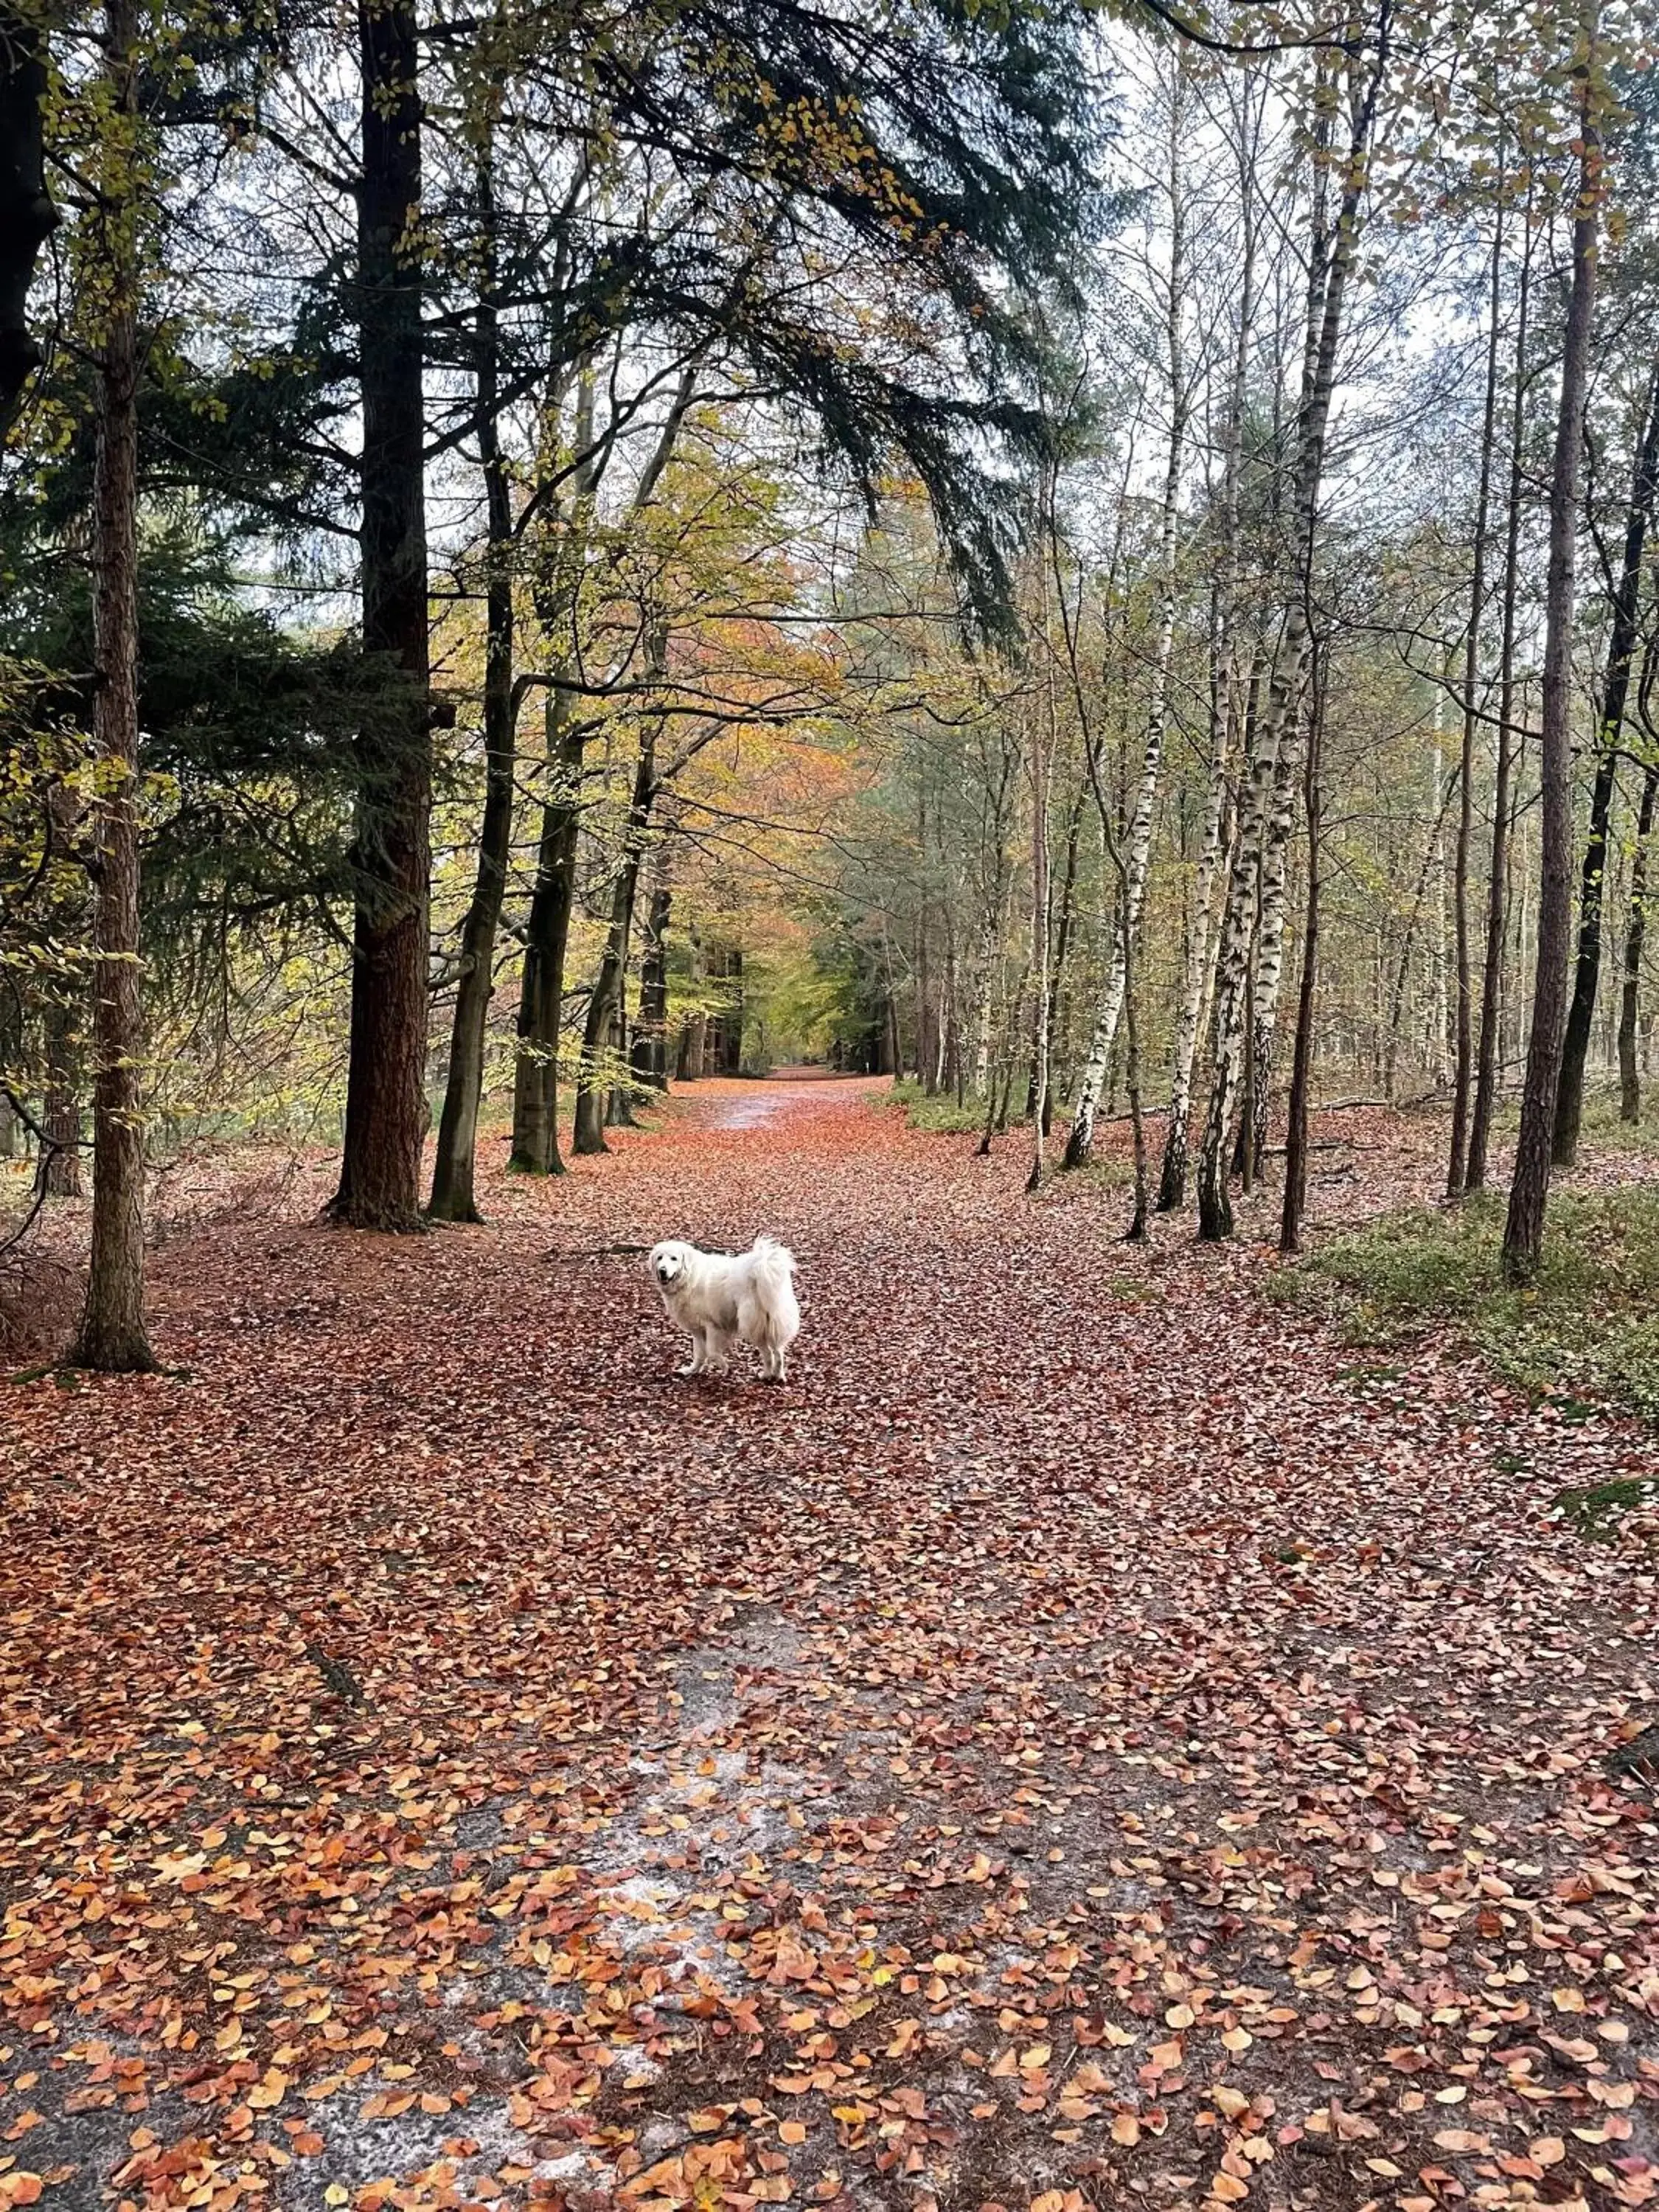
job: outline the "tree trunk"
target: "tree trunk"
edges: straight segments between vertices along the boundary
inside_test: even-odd
[[[657,787],[655,778],[656,721],[649,716],[642,725],[621,866],[613,887],[611,915],[599,972],[590,997],[576,1095],[573,1145],[578,1156],[607,1152],[604,1133],[611,1076],[606,1064],[623,1006],[629,944],[640,869]],[[658,673],[665,663],[666,638],[653,645],[650,660]]]
[[[19,1158],[26,1149],[26,1127],[14,1103],[14,1092],[21,1097],[24,1086],[22,1078],[23,1039],[21,1004],[13,994],[6,993],[9,1004],[0,1000],[0,1159],[11,1160]]]
[[[1093,1134],[1125,994],[1132,934],[1139,928],[1168,715],[1168,696],[1175,628],[1180,487],[1187,419],[1187,389],[1183,366],[1184,204],[1180,166],[1182,106],[1177,74],[1171,99],[1169,158],[1170,229],[1165,343],[1170,397],[1170,433],[1160,515],[1158,624],[1140,780],[1130,822],[1120,896],[1125,902],[1119,928],[1115,930],[1107,984],[1081,1076],[1063,1164],[1068,1169],[1088,1164],[1091,1154]]]
[[[977,991],[975,1019],[975,1048],[972,1086],[975,1097],[986,1096],[990,1079],[992,1037],[995,1004],[997,951],[1001,941],[1000,921],[994,910],[989,910],[981,922],[976,969]]]
[[[720,954],[719,976],[730,986],[729,993],[714,1024],[714,1073],[730,1077],[742,1073],[744,1021],[744,954],[740,946],[728,945]]]
[[[1242,769],[1231,857],[1212,1000],[1214,1073],[1200,1151],[1198,1200],[1200,1239],[1215,1242],[1231,1234],[1233,1223],[1226,1179],[1233,1105],[1250,1034],[1247,1027],[1262,823],[1273,769],[1272,756],[1263,750],[1263,726],[1276,711],[1270,694],[1267,713],[1261,719]],[[1276,665],[1272,683],[1279,681]]]
[[[1448,905],[1444,809],[1437,803],[1444,763],[1441,725],[1444,704],[1443,693],[1437,692],[1435,705],[1435,740],[1432,760],[1438,824],[1433,851],[1436,896],[1435,905],[1436,927],[1431,971],[1432,981],[1431,1028],[1424,1058],[1437,1089],[1445,1088],[1452,1074],[1450,1004],[1448,993]]]
[[[667,937],[672,905],[665,842],[658,842],[650,899],[641,950],[639,1013],[632,1044],[631,1062],[635,1079],[643,1087],[665,1092],[668,1086],[666,1048],[668,1000]]]
[[[1126,973],[1123,930],[1115,927],[1107,981],[1081,1078],[1063,1164],[1068,1170],[1089,1164],[1095,1125],[1101,1106],[1123,1003]],[[1128,828],[1124,896],[1128,901],[1127,920],[1130,929],[1138,929],[1147,874],[1164,735],[1164,690],[1155,665],[1153,702],[1134,806]]]
[[[1404,1029],[1407,991],[1411,975],[1412,958],[1434,860],[1435,847],[1431,844],[1425,852],[1416,882],[1389,1000],[1382,1066],[1382,1085],[1385,1101],[1392,1106],[1397,1095],[1399,1052]],[[1454,786],[1449,783],[1440,793],[1434,815],[1437,834],[1443,824]]]
[[[952,884],[943,903],[945,937],[944,1026],[941,1044],[941,1079],[943,1087],[962,1103],[963,1080],[958,998],[960,981],[957,950],[957,910]]]
[[[517,1028],[513,1133],[509,1170],[519,1174],[555,1175],[563,1172],[557,1133],[557,1084],[565,958],[575,893],[575,866],[586,732],[572,712],[569,692],[555,684],[549,693],[544,720],[550,782],[542,806],[537,867],[526,933]]]
[[[979,929],[975,1058],[973,1087],[975,1097],[991,1098],[996,1087],[993,1066],[993,1041],[999,997],[1006,987],[1006,975],[1001,957],[1013,892],[1012,872],[1008,848],[1008,805],[1018,773],[1018,748],[1011,742],[1006,720],[1000,720],[998,777],[993,793],[990,817],[990,872]]]
[[[27,321],[27,298],[40,251],[59,219],[46,185],[43,107],[48,89],[44,35],[38,12],[0,3],[0,439],[3,438],[16,413],[25,384],[42,356]]]
[[[1252,1181],[1260,1181],[1265,1168],[1277,1009],[1283,971],[1287,865],[1295,807],[1296,763],[1293,750],[1285,747],[1274,777],[1272,802],[1265,833],[1251,997],[1251,1042],[1249,1063],[1249,1147],[1244,1169]]]
[[[1467,1181],[1468,1125],[1473,1082],[1473,985],[1469,904],[1469,875],[1472,854],[1480,629],[1485,617],[1486,540],[1496,428],[1504,226],[1504,140],[1500,125],[1497,161],[1496,196],[1488,303],[1489,325],[1481,441],[1474,525],[1469,616],[1464,648],[1460,799],[1454,874],[1456,992],[1452,1121],[1447,1178],[1447,1194],[1453,1200],[1462,1196]]]
[[[1045,1168],[1045,1121],[1050,1073],[1050,1007],[1049,775],[1055,723],[1051,666],[1045,730],[1041,713],[1033,716],[1031,757],[1032,810],[1032,894],[1030,936],[1035,1012],[1034,1025],[1035,1108],[1032,1118],[1032,1159],[1026,1189],[1036,1193],[1043,1181]]]
[[[1200,854],[1181,1006],[1177,1018],[1170,1103],[1157,1202],[1158,1212],[1176,1211],[1186,1203],[1194,1070],[1215,963],[1213,900],[1215,882],[1230,878],[1225,829],[1234,735],[1242,728],[1242,756],[1248,768],[1259,705],[1262,660],[1259,647],[1252,652],[1250,674],[1243,701],[1238,699],[1241,649],[1239,633],[1241,561],[1240,517],[1244,416],[1248,401],[1257,289],[1255,280],[1258,230],[1255,164],[1261,110],[1252,125],[1246,78],[1243,135],[1236,145],[1242,227],[1240,296],[1224,445],[1220,573],[1213,599],[1211,672],[1211,790],[1205,836]]]
[[[109,289],[98,380],[98,419],[94,489],[94,735],[100,781],[94,921],[94,1141],[91,1242],[85,1305],[70,1364],[107,1373],[155,1370],[144,1318],[144,1139],[139,917],[137,637],[137,313],[139,281],[135,240],[140,182],[131,171],[106,185],[102,275]],[[112,155],[112,163],[136,164],[139,70],[137,0],[107,0],[105,59],[117,107],[132,135]]]
[[[1465,1193],[1485,1185],[1490,1133],[1500,1073],[1505,940],[1507,937],[1512,780],[1516,754],[1513,738],[1515,654],[1519,576],[1519,532],[1525,477],[1527,362],[1532,260],[1532,187],[1529,181],[1524,216],[1513,369],[1499,676],[1498,721],[1493,800],[1493,835],[1488,885],[1480,1026],[1475,1091],[1464,1185]]]
[[[693,1008],[680,1035],[676,1066],[676,1080],[696,1080],[704,1076],[707,1044],[707,1013],[700,1000],[701,988],[706,979],[702,933],[695,921],[688,930],[690,984],[694,994]],[[889,1072],[896,1073],[900,1066],[896,1008],[890,987],[886,1000],[889,1047],[891,1056]]]
[[[632,1033],[627,1009],[627,981],[628,954],[625,949],[623,975],[614,1012],[611,1042],[612,1066],[617,1076],[605,1093],[604,1127],[637,1127],[631,1095]],[[635,886],[635,907],[637,910],[638,875],[636,871]]]
[[[1649,384],[1645,417],[1633,471],[1622,564],[1613,593],[1612,619],[1598,731],[1598,750],[1581,881],[1578,934],[1573,993],[1565,1030],[1553,1128],[1553,1164],[1573,1165],[1581,1124],[1585,1072],[1599,981],[1608,837],[1618,755],[1638,635],[1641,582],[1646,538],[1659,479],[1659,366]]]
[[[1230,702],[1215,726],[1208,811],[1194,891],[1192,933],[1188,940],[1182,998],[1177,1022],[1170,1098],[1157,1204],[1158,1212],[1176,1211],[1185,1203],[1189,1152],[1193,1075],[1207,1005],[1215,950],[1214,886],[1218,877],[1227,874],[1227,814],[1232,708]],[[1243,719],[1243,753],[1248,774],[1258,705],[1261,665],[1259,654],[1254,661]]]
[[[604,1134],[612,1090],[611,1064],[617,1054],[617,1029],[623,991],[639,868],[638,854],[629,851],[612,886],[612,908],[599,972],[590,997],[575,1095],[573,1149],[579,1157],[609,1152]]]
[[[1257,1091],[1255,1079],[1257,1031],[1255,1019],[1256,962],[1255,951],[1259,942],[1260,916],[1258,906],[1256,937],[1253,939],[1246,975],[1242,1043],[1243,1060],[1240,1086],[1241,1100],[1240,1125],[1232,1170],[1240,1178],[1243,1194],[1249,1196],[1255,1188],[1257,1151],[1255,1141],[1255,1117]]]
[[[497,414],[498,343],[495,290],[495,228],[491,164],[487,155],[479,165],[485,265],[478,312],[477,400],[480,447],[487,503],[486,637],[483,691],[485,790],[474,888],[464,923],[447,1084],[441,1116],[429,1213],[446,1221],[478,1221],[474,1185],[478,1117],[483,1092],[488,1024],[495,978],[495,952],[511,857],[515,789],[514,620],[511,555],[513,531],[509,477],[500,445]]]
[[[576,890],[576,866],[586,747],[591,727],[569,689],[560,682],[566,632],[576,629],[582,568],[598,478],[594,429],[596,378],[591,361],[583,361],[577,372],[571,449],[574,455],[572,501],[568,513],[561,506],[557,481],[538,483],[531,494],[551,515],[552,544],[530,570],[537,584],[536,608],[543,635],[555,642],[544,718],[544,775],[536,870],[526,927],[517,1018],[513,1131],[509,1172],[554,1176],[564,1172],[558,1137],[558,1084],[565,961]],[[539,447],[561,466],[566,448],[561,428],[565,391],[560,384],[544,401]]]
[[[1632,864],[1629,918],[1624,952],[1623,985],[1618,1035],[1621,1121],[1634,1125],[1640,1119],[1641,1093],[1638,1050],[1641,975],[1644,943],[1647,868],[1656,797],[1659,793],[1659,763],[1650,762],[1644,772]],[[1659,649],[1650,639],[1646,656],[1650,665]]]
[[[1056,919],[1053,958],[1048,983],[1048,1033],[1052,1054],[1053,1041],[1059,1034],[1060,1001],[1068,956],[1073,942],[1076,918],[1076,893],[1081,828],[1085,793],[1081,785],[1075,794],[1067,824],[1064,865]],[[1055,1085],[1051,1072],[1046,1096],[1043,1133],[1046,1138],[1052,1133]],[[1035,1097],[1030,1110],[1036,1111]]]
[[[416,16],[411,0],[359,0],[363,167],[358,199],[358,276],[362,415],[361,536],[363,645],[393,659],[406,678],[406,702],[393,735],[360,738],[354,858],[357,877],[346,1110],[340,1183],[329,1213],[342,1226],[396,1231],[420,1227],[419,1177],[425,1127],[432,750],[423,470],[423,413],[420,221],[422,111]]]
[[[38,1171],[40,1188],[48,1197],[80,1198],[83,1194],[82,1153],[82,1132],[72,1008],[55,994],[47,1001],[43,1018],[45,1072],[42,1123],[44,1136]]]
[[[1296,587],[1287,604],[1256,748],[1241,795],[1238,836],[1216,988],[1218,1054],[1199,1164],[1200,1237],[1212,1242],[1230,1235],[1232,1224],[1226,1171],[1228,1146],[1245,1051],[1243,1027],[1253,969],[1251,957],[1264,820],[1282,748],[1295,740],[1309,622],[1318,502],[1346,284],[1357,244],[1376,102],[1389,65],[1388,40],[1381,38],[1368,83],[1352,99],[1350,143],[1342,167],[1342,191],[1333,232],[1324,234],[1323,170],[1316,169],[1307,325],[1298,422],[1293,526]]]
[[[1601,177],[1600,141],[1592,106],[1595,95],[1586,76],[1580,188],[1572,238],[1572,266],[1549,503],[1549,550],[1546,595],[1546,631],[1540,719],[1540,862],[1534,1003],[1515,1170],[1510,1191],[1503,1252],[1505,1278],[1514,1285],[1533,1278],[1541,1258],[1569,977],[1573,845],[1571,725],[1574,579],[1580,457],[1594,311]]]
[[[1314,659],[1310,729],[1304,774],[1304,803],[1307,848],[1307,884],[1297,1015],[1287,1116],[1285,1174],[1279,1244],[1282,1255],[1298,1252],[1306,1202],[1310,1096],[1314,1054],[1320,908],[1321,775],[1326,691],[1317,654]]]
[[[927,772],[924,763],[917,780],[917,830],[918,899],[913,939],[913,968],[916,990],[915,1080],[930,1097],[933,1091],[934,1047],[930,954],[930,867],[927,842]]]
[[[1126,1082],[1132,1128],[1133,1193],[1132,1219],[1124,1241],[1145,1243],[1149,1234],[1150,1186],[1144,1117],[1135,945],[1126,933],[1124,1014],[1127,1045]]]

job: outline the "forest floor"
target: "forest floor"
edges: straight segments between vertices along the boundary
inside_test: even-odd
[[[701,1085],[663,1124],[551,1187],[485,1177],[491,1225],[387,1243],[288,1218],[242,1218],[167,1244],[155,1265],[159,1376],[6,1387],[0,1599],[0,2206],[434,2206],[975,2208],[1499,2206],[1659,2203],[1659,1981],[1652,1793],[1606,1762],[1659,1708],[1653,1565],[1638,1545],[1587,1542],[1553,1508],[1562,1486],[1659,1469],[1650,1431],[1520,1398],[1443,1341],[1367,1362],[1315,1312],[1267,1298],[1261,1245],[1200,1250],[1180,1224],[1125,1248],[1122,1191],[1066,1180],[1027,1200],[1024,1144],[916,1134],[859,1083]],[[799,1253],[806,1324],[789,1384],[675,1379],[680,1354],[636,1252],[660,1234],[741,1243],[767,1228]],[[1363,1212],[1427,1188],[1432,1161],[1392,1123],[1345,1117],[1368,1154],[1321,1154],[1316,1215]]]

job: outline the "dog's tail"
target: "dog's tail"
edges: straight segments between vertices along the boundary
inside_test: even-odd
[[[764,1234],[756,1239],[750,1252],[757,1300],[764,1318],[766,1340],[787,1346],[799,1323],[791,1279],[797,1266],[792,1251],[775,1239]]]
[[[751,1249],[756,1279],[768,1286],[787,1285],[796,1267],[795,1257],[788,1249],[769,1236],[763,1235],[756,1239]]]

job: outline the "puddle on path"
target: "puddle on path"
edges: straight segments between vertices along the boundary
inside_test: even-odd
[[[793,1102],[785,1092],[774,1092],[712,1102],[701,1115],[705,1127],[722,1130],[741,1130],[767,1126],[780,1117]]]

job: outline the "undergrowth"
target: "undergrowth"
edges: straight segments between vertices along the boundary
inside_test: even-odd
[[[986,1101],[969,1097],[959,1103],[952,1092],[941,1092],[930,1096],[921,1084],[908,1079],[894,1081],[889,1096],[893,1103],[903,1109],[908,1125],[912,1128],[938,1133],[982,1133],[986,1115]],[[1010,1118],[1015,1126],[1024,1121],[1024,1115],[1015,1115]]]
[[[1446,1326],[1481,1351],[1501,1375],[1527,1390],[1551,1394],[1568,1418],[1611,1399],[1659,1425],[1659,1188],[1628,1186],[1608,1191],[1559,1194],[1550,1202],[1543,1265],[1535,1285],[1516,1291],[1503,1283],[1500,1260],[1504,1208],[1501,1198],[1483,1193],[1457,1208],[1413,1210],[1392,1215],[1330,1242],[1273,1279],[1275,1296],[1326,1300],[1334,1309],[1351,1344],[1387,1348],[1435,1326]]]
[[[1633,1123],[1623,1121],[1618,1093],[1601,1090],[1585,1096],[1580,1132],[1581,1145],[1600,1152],[1615,1152],[1639,1159],[1659,1158],[1659,1120],[1649,1115]],[[1519,1131],[1520,1107],[1518,1100],[1506,1103],[1495,1118],[1496,1131],[1511,1138]],[[1644,1102],[1652,1104],[1644,1085]]]

